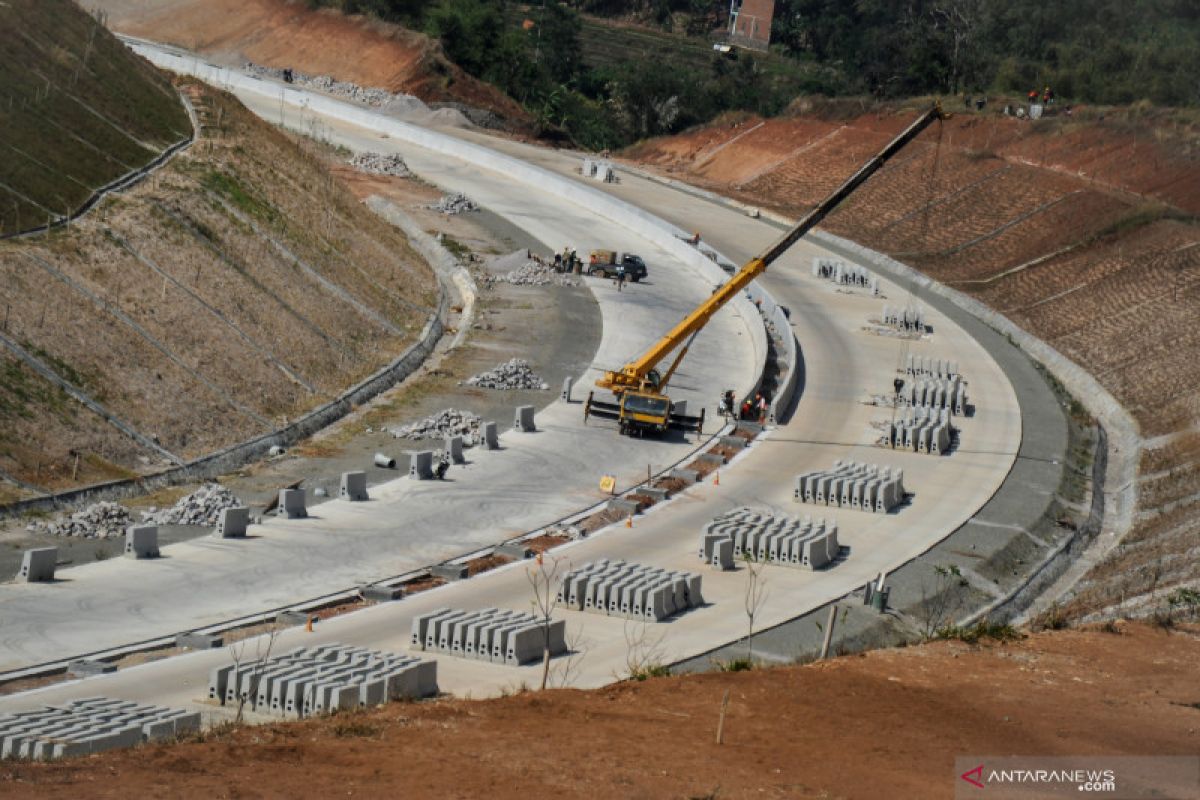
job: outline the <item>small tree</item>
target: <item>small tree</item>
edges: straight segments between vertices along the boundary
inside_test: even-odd
[[[922,634],[926,639],[931,638],[940,630],[948,626],[961,607],[963,600],[963,593],[968,584],[957,565],[935,565],[934,570],[934,580],[932,588],[927,582],[922,583],[922,599],[919,607],[919,617],[922,624]]]
[[[557,587],[560,582],[559,575],[563,562],[562,557],[547,559],[538,553],[534,565],[525,571],[533,593],[531,604],[542,627],[543,635],[543,667],[540,688],[545,691],[549,678],[551,654],[550,641],[550,629],[553,618],[553,613],[558,603]]]
[[[747,662],[753,662],[753,640],[755,619],[769,595],[769,591],[762,573],[766,562],[756,561],[751,553],[744,556],[746,566],[747,580],[744,602],[744,607],[748,622],[747,649]]]
[[[280,623],[274,623],[265,635],[265,647],[264,636],[255,637],[255,664],[247,692],[243,695],[240,690],[240,684],[234,688],[237,699],[237,708],[234,724],[239,726],[244,720],[244,709],[246,704],[252,697],[256,697],[260,680],[265,671],[274,645],[281,631]],[[228,646],[234,664],[233,677],[240,682],[240,669],[249,639],[244,639]],[[256,699],[252,706],[256,705]]]

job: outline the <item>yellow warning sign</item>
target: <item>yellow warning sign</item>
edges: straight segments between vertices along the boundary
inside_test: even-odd
[[[616,477],[612,475],[605,475],[601,478],[599,486],[601,491],[610,494],[615,492]]]

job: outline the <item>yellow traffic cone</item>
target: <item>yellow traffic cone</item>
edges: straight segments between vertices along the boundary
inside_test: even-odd
[[[630,528],[634,527],[633,526],[633,516],[628,516],[625,525],[625,527]]]

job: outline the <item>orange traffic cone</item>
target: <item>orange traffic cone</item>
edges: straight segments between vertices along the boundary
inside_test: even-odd
[[[306,623],[305,628],[306,632],[311,633],[313,632],[313,622],[314,618],[310,615],[306,619]]]
[[[633,520],[632,516],[628,516],[625,525],[625,527],[630,528],[634,527],[633,526]]]
[[[714,474],[714,479],[713,484],[717,486],[721,485],[720,484],[719,472]]]

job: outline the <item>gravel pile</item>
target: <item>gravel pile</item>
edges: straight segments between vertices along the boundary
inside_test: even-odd
[[[450,408],[441,411],[427,418],[399,428],[394,428],[387,430],[393,437],[418,440],[431,439],[442,439],[447,436],[462,435],[464,447],[476,446],[481,439],[482,419],[474,413]]]
[[[456,193],[451,195],[446,195],[441,198],[437,204],[429,206],[429,208],[450,215],[473,211],[478,209],[478,205],[464,194],[460,193]]]
[[[397,154],[361,153],[354,156],[349,162],[351,166],[366,173],[401,177],[408,177],[412,174],[402,157]]]
[[[530,261],[516,269],[499,275],[489,277],[489,283],[505,282],[513,285],[526,286],[539,286],[554,285],[567,287],[580,285],[579,279],[567,274],[556,273],[551,266],[535,261]]]
[[[292,75],[292,83],[298,87],[320,91],[378,108],[388,105],[398,106],[407,110],[417,110],[428,112],[428,107],[418,99],[410,95],[393,93],[381,88],[368,88],[349,82],[339,81],[328,75],[310,75],[293,70]],[[271,68],[249,62],[245,66],[245,71],[251,74],[268,77],[277,80],[284,80],[284,70],[279,68]]]
[[[513,358],[509,361],[494,368],[467,379],[464,383],[469,386],[502,390],[529,389],[545,390],[550,387],[539,376],[534,373],[526,359]]]
[[[202,486],[194,492],[181,498],[172,507],[160,510],[153,507],[142,513],[144,524],[161,525],[175,524],[214,527],[218,524],[220,512],[225,509],[245,505],[229,489],[217,483],[209,483]]]
[[[27,526],[27,531],[48,533],[53,535],[86,538],[98,538],[103,539],[124,537],[126,529],[133,521],[130,511],[122,505],[107,501],[103,501],[92,505],[67,517],[60,517],[52,522],[35,522]]]

